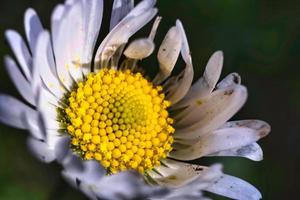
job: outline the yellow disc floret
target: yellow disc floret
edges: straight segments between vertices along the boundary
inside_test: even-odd
[[[68,105],[64,110],[67,116],[68,121],[66,130],[71,135],[73,149],[77,152],[85,159],[94,159],[98,161],[112,173],[128,169],[135,169],[141,173],[154,167],[160,165],[160,159],[165,158],[172,148],[174,128],[172,126],[173,121],[168,115],[167,109],[170,105],[170,102],[166,101],[161,86],[155,87],[139,73],[133,73],[129,71],[120,71],[112,69],[103,69],[96,73],[92,73],[88,75],[85,81],[79,82],[76,88],[71,93],[68,99]]]

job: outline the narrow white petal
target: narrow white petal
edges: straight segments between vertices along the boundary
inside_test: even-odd
[[[174,117],[177,121],[175,125],[176,127],[175,138],[189,139],[196,138],[206,133],[210,132],[224,124],[227,121],[243,106],[247,98],[247,89],[243,86],[239,85],[235,85],[230,87],[222,89],[217,90],[207,97],[203,99],[198,100],[191,105],[176,116]]]
[[[55,156],[54,151],[55,150],[49,149],[48,145],[44,142],[33,138],[29,137],[27,141],[28,146],[30,150],[40,161],[48,163],[53,161],[55,160]]]
[[[61,20],[66,10],[65,6],[60,4],[54,8],[54,9],[51,16],[51,34],[53,42],[53,45],[56,46],[57,44],[57,39],[60,26],[61,22]]]
[[[51,45],[50,36],[48,32],[49,31],[43,31],[45,32],[41,33],[38,39],[35,56],[34,57],[34,66],[35,68],[39,68],[39,72],[43,82],[48,89],[50,91],[59,99],[62,97],[65,92],[64,88],[55,75],[54,76],[51,70],[51,65],[54,63],[50,60],[53,60],[53,55],[50,51],[51,49]]]
[[[110,24],[110,30],[112,30],[127,14],[132,10],[134,5],[134,1],[132,0],[114,0],[113,5],[111,17]]]
[[[43,27],[39,18],[36,12],[31,8],[30,8],[26,10],[24,20],[24,24],[26,36],[31,50],[31,52],[35,52],[36,45],[39,34],[43,31]]]
[[[183,59],[186,64],[186,66],[182,73],[181,73],[173,80],[168,83],[172,83],[169,85],[167,84],[166,92],[167,94],[166,99],[168,99],[173,104],[174,104],[181,100],[187,93],[192,83],[194,73],[193,69],[192,60],[187,39],[182,23],[178,20],[176,22],[176,26],[180,31],[182,39],[181,54],[181,55]]]
[[[260,146],[257,143],[254,143],[244,146],[231,149],[225,150],[211,154],[207,155],[208,156],[228,156],[233,157],[231,156],[244,157],[254,161],[261,161],[263,158],[263,152]]]
[[[184,107],[188,105],[197,99],[200,99],[210,94],[214,89],[220,76],[222,70],[223,64],[223,52],[219,51],[216,51],[210,58],[206,66],[203,76],[196,81],[192,86],[187,94],[184,98],[176,107]]]
[[[7,39],[10,46],[17,59],[17,60],[20,65],[20,66],[28,81],[31,81],[31,71],[32,65],[31,67],[32,61],[32,59],[28,49],[24,41],[20,35],[20,34],[13,30],[9,30],[5,32],[6,39]]]
[[[221,82],[217,84],[217,89],[224,88],[237,84],[241,84],[241,76],[240,78],[239,74],[235,73],[232,73],[228,75],[221,81],[219,81]]]
[[[86,74],[92,70],[90,69],[93,56],[94,49],[98,36],[101,25],[103,12],[103,0],[96,0],[92,1],[88,0],[82,0],[83,4],[82,5],[84,21],[83,20],[84,26],[84,30],[80,29],[77,31],[83,31],[84,35],[84,38],[81,38],[84,40],[84,44],[82,53],[81,62],[83,64],[82,69],[83,73]]]
[[[269,130],[268,126],[264,126],[259,129],[253,129],[244,127],[224,128],[216,130],[211,133],[201,136],[196,143],[191,146],[184,149],[173,150],[169,156],[176,159],[183,160],[192,160],[208,155],[227,150],[245,146],[253,143],[260,139],[268,134]]]
[[[6,56],[4,59],[6,69],[10,77],[18,91],[26,101],[33,105],[35,105],[34,95],[33,94],[30,84],[25,78],[19,69],[17,65],[13,59],[9,56]]]
[[[156,77],[155,76],[154,82],[158,84],[165,80],[168,76],[169,77],[175,65],[179,55],[181,48],[182,44],[182,40],[181,33],[178,27],[174,26],[174,27],[170,28],[163,41],[159,49],[157,56],[157,58],[159,62],[160,67],[160,71]]]
[[[143,39],[138,39],[131,42],[124,52],[124,55],[129,58],[139,60],[143,59],[151,55],[154,50],[155,45],[154,45],[153,41],[148,38],[141,38]]]
[[[13,97],[7,95],[1,94],[0,95],[0,121],[5,124],[14,127],[22,129],[26,129],[25,123],[22,119],[22,114],[27,113],[29,117],[34,119],[36,116],[36,112],[31,108]]]
[[[243,180],[236,177],[231,176],[224,174],[222,177],[213,184],[204,190],[220,195],[225,196],[232,199],[251,200],[258,200],[262,198],[261,194],[260,193],[255,187]]]

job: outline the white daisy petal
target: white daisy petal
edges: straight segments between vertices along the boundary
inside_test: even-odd
[[[164,199],[178,199],[178,197],[187,197],[185,196],[192,197],[193,200],[197,196],[199,200],[201,196],[202,196],[201,191],[211,185],[214,181],[219,180],[222,174],[220,165],[217,164],[210,167],[202,167],[205,168],[202,172],[200,176],[199,176],[191,182],[181,187],[176,188],[171,191],[171,193],[165,196]]]
[[[178,115],[174,117],[177,121],[176,126],[176,131],[174,137],[177,138],[189,139],[196,138],[206,133],[208,133],[221,126],[235,114],[244,104],[247,98],[247,89],[243,86],[239,85],[235,85],[230,87],[222,89],[217,90],[207,97],[203,99],[193,102],[193,104]]]
[[[172,151],[169,156],[176,159],[183,160],[192,160],[208,155],[227,150],[245,146],[251,144],[255,142],[261,138],[267,135],[269,131],[269,127],[262,127],[259,129],[254,129],[242,127],[239,128],[236,127],[232,128],[224,128],[220,129],[208,134],[201,136],[195,144],[189,147],[184,149],[180,149]]]
[[[216,51],[210,58],[206,66],[203,76],[196,81],[192,86],[187,94],[184,98],[183,101],[179,102],[176,106],[177,107],[183,107],[189,105],[189,104],[197,99],[200,99],[208,95],[212,92],[216,85],[221,73],[223,65],[223,52],[219,51]]]
[[[83,30],[85,29],[83,19],[83,12],[80,1],[73,4],[62,19],[58,32],[56,45],[54,45],[54,52],[56,60],[56,65],[59,78],[63,85],[68,89],[70,89],[73,83],[73,79],[77,80],[82,78],[82,72],[80,64],[81,62],[81,56],[83,52],[84,39],[84,35]]]
[[[254,161],[259,161],[263,160],[263,152],[260,146],[256,143],[254,143],[244,146],[231,149],[225,150],[208,155],[205,156],[225,156],[244,157]]]
[[[231,198],[232,199],[255,200],[258,200],[262,198],[261,194],[260,193],[255,187],[239,178],[223,174],[222,177],[213,184],[204,190],[214,193]]]
[[[31,108],[26,105],[13,97],[7,95],[1,94],[0,97],[0,121],[5,124],[13,127],[22,129],[26,129],[26,127],[23,120],[22,119],[22,114],[26,112],[27,114],[28,112],[28,117],[32,118],[34,119],[36,115],[36,112]]]
[[[83,64],[82,69],[82,70],[85,75],[92,70],[90,69],[93,55],[94,48],[96,43],[101,25],[103,12],[103,1],[101,0],[96,0],[92,1],[88,0],[83,0],[83,5],[82,3],[83,9],[84,25],[84,39],[84,44],[82,54],[81,63]]]
[[[154,181],[161,185],[162,185],[175,188],[180,187],[198,178],[201,174],[205,168],[201,166],[185,163],[172,160],[168,159],[166,159],[163,163],[163,165],[156,167],[153,171],[149,172],[149,174]]]
[[[217,84],[217,89],[224,88],[237,84],[241,84],[241,78],[239,74],[235,73],[230,73],[232,74],[227,75],[224,79]]]
[[[190,57],[190,52],[188,43],[184,29],[182,24],[178,19],[176,22],[176,27],[180,30],[182,39],[181,53],[182,57],[186,64],[185,70],[182,71],[176,78],[173,84],[166,89],[167,96],[165,97],[173,104],[174,104],[181,100],[187,93],[192,83],[194,73],[191,56]]]
[[[56,144],[54,149],[55,153],[56,161],[60,163],[67,157],[68,153],[70,153],[70,137],[66,136],[67,137],[61,137],[60,140],[58,140]]]
[[[36,157],[41,161],[44,162],[48,163],[54,161],[55,159],[55,154],[53,150],[49,148],[49,147],[45,142],[29,137],[27,141],[28,146],[30,150],[34,155]]]
[[[35,105],[34,95],[33,94],[30,84],[25,78],[19,69],[17,65],[13,59],[9,56],[6,56],[4,59],[6,69],[10,77],[18,91],[27,102],[33,105]]]
[[[118,24],[113,29],[106,37],[102,42],[99,47],[96,54],[95,59],[95,70],[98,70],[101,66],[106,64],[111,57],[119,47],[127,42],[130,37],[134,34],[142,27],[148,23],[157,13],[157,9],[151,8],[153,7],[148,7],[147,2],[151,2],[146,0],[143,1],[137,6]],[[100,64],[100,61],[105,62]]]
[[[59,99],[61,98],[66,91],[57,78],[53,74],[51,71],[51,64],[54,64],[50,61],[54,58],[53,57],[52,53],[50,52],[51,48],[51,44],[49,32],[47,31],[43,31],[39,36],[37,44],[36,51],[34,59],[34,66],[35,68],[39,68],[39,72],[43,82],[45,84],[49,91],[50,91]]]
[[[31,52],[35,52],[36,45],[39,34],[43,31],[43,27],[39,18],[36,12],[31,8],[30,8],[26,10],[24,20],[24,24],[26,36],[31,50]]]
[[[175,65],[179,55],[181,48],[182,44],[182,40],[181,33],[178,27],[174,26],[174,27],[170,28],[163,41],[159,49],[157,56],[160,68],[160,71],[154,79],[153,82],[157,83],[158,84],[165,80],[165,79],[169,77]]]
[[[20,66],[28,81],[31,81],[31,67],[32,59],[29,51],[24,41],[20,35],[16,31],[12,30],[9,30],[5,32],[6,39],[7,39],[10,46],[17,59],[17,60],[20,65]]]
[[[134,6],[134,1],[132,0],[114,0],[113,4],[111,17],[110,24],[110,30],[112,30],[133,8]]]
[[[59,4],[54,9],[51,16],[51,34],[53,42],[53,45],[56,46],[57,44],[57,39],[61,22],[61,20],[66,11],[65,5]]]

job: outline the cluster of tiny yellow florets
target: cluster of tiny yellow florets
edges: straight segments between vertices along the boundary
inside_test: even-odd
[[[71,142],[73,149],[79,153],[83,158],[88,160],[93,159],[97,160],[112,173],[129,169],[135,169],[141,173],[154,167],[160,165],[160,159],[165,157],[172,149],[171,145],[173,141],[172,133],[174,133],[174,129],[172,126],[173,120],[169,117],[166,109],[170,106],[170,102],[164,100],[165,97],[160,86],[155,87],[139,73],[134,74],[129,71],[120,71],[112,69],[103,69],[96,73],[91,73],[84,82],[78,82],[78,87],[71,93],[68,99],[68,106],[65,110],[68,120],[67,130],[71,137]]]

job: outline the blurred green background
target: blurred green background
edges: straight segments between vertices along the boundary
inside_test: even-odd
[[[263,199],[297,199],[299,187],[300,151],[300,100],[300,75],[300,1],[234,0],[158,0],[159,15],[163,16],[163,20],[159,29],[156,43],[160,42],[170,26],[174,25],[176,18],[181,19],[186,29],[192,53],[196,77],[200,76],[209,57],[215,50],[223,50],[225,55],[225,62],[222,77],[232,71],[238,72],[242,77],[243,83],[248,87],[249,93],[248,102],[235,118],[244,119],[262,119],[270,123],[272,127],[271,135],[259,142],[262,146],[264,151],[264,161],[256,163],[242,158],[224,158],[204,159],[196,161],[201,164],[205,163],[220,162],[224,164],[224,171],[242,178],[256,186],[263,193]],[[26,147],[26,132],[0,125],[0,200],[64,200],[71,199],[75,200],[86,199],[83,195],[70,187],[61,179],[59,174],[60,168],[55,163],[49,165],[41,163],[32,157]],[[31,7],[37,10],[44,24],[49,28],[49,20],[51,12],[55,5],[62,2],[57,0],[48,1],[44,0],[2,0],[0,4],[0,55],[11,54],[4,40],[4,31],[11,28],[16,29],[23,34],[23,15],[26,8]],[[7,75],[2,63],[0,72],[0,91],[19,97]],[[106,0],[105,4],[104,29],[101,35],[104,36],[107,31],[111,1]],[[147,65],[156,65],[154,56],[146,61]],[[146,35],[142,31],[139,35]],[[150,31],[148,26],[145,31]],[[223,198],[213,196],[217,199]]]

